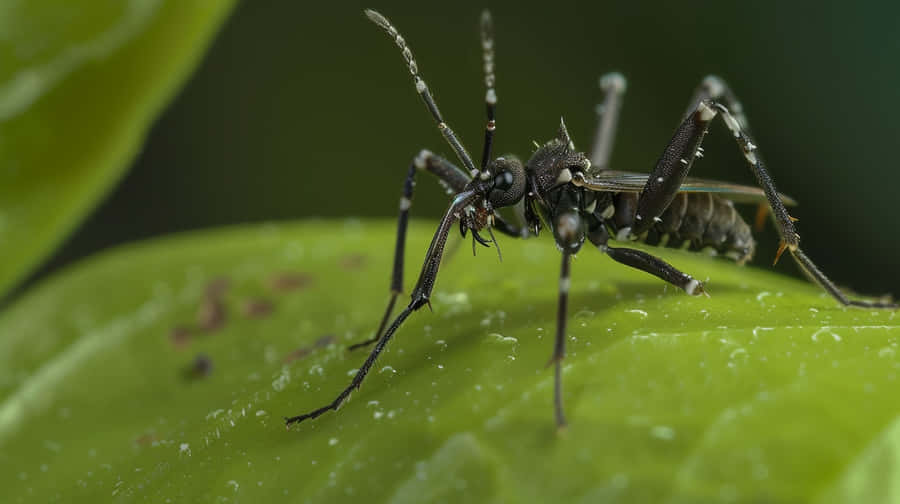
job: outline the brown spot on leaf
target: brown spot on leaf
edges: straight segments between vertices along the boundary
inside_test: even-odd
[[[244,301],[242,305],[242,314],[247,318],[262,318],[267,316],[274,310],[274,304],[269,300],[262,298],[252,298]]]
[[[321,337],[315,342],[309,346],[299,348],[288,354],[283,360],[284,363],[289,363],[304,358],[315,350],[321,348],[326,347],[335,341],[335,336],[332,334],[328,334]]]
[[[339,260],[339,264],[341,268],[348,270],[356,270],[360,269],[364,267],[367,261],[367,259],[365,255],[358,253],[354,254],[349,254],[344,256]]]
[[[223,297],[230,285],[229,279],[225,277],[217,277],[208,282],[205,291],[206,298],[212,298],[219,299]]]
[[[269,282],[270,287],[274,290],[279,291],[291,291],[307,287],[313,282],[313,277],[310,273],[292,272],[283,272],[272,277]]]
[[[176,348],[183,349],[190,343],[193,335],[192,329],[186,326],[177,326],[170,331],[169,338],[171,342]]]
[[[135,444],[142,446],[147,446],[158,440],[157,434],[152,433],[147,433],[138,437],[134,440]]]
[[[224,325],[226,318],[226,312],[224,302],[218,298],[206,298],[202,303],[197,314],[197,321],[199,329],[209,332],[214,331],[220,328]]]

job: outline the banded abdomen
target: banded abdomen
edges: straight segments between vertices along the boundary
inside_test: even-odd
[[[676,248],[683,248],[696,251],[710,249],[743,263],[751,258],[756,247],[750,228],[735,209],[731,201],[707,192],[682,192],[677,194],[672,203],[654,223],[648,232],[638,237],[639,241],[652,245]],[[612,201],[614,216],[605,220],[616,236],[633,226],[637,200],[637,193],[622,193],[613,194]]]

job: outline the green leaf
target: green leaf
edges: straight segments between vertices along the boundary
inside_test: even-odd
[[[75,2],[55,0],[31,0],[0,3],[0,196],[0,296],[43,260],[95,205],[124,172],[141,145],[149,124],[186,78],[233,4],[233,0],[132,0],[120,2]]]
[[[503,240],[504,263],[489,249],[471,258],[467,242],[444,264],[433,296],[433,307],[411,315],[361,388],[341,410],[285,431],[282,418],[326,404],[347,384],[366,353],[346,351],[347,344],[370,336],[386,303],[394,233],[394,223],[347,221],[262,226],[184,235],[127,247],[98,256],[41,284],[0,316],[0,484],[7,502],[201,501],[446,502],[892,502],[898,499],[900,440],[897,339],[900,334],[894,312],[842,308],[811,284],[722,260],[676,251],[660,251],[671,263],[708,281],[709,298],[688,296],[643,273],[631,271],[586,246],[574,263],[564,390],[570,427],[558,435],[552,419],[552,371],[546,367],[554,334],[559,255],[547,237],[521,242]],[[434,225],[415,222],[411,228],[406,287],[410,288]],[[201,353],[212,363],[208,376],[190,366]]]

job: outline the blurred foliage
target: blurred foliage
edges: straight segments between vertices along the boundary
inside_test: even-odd
[[[478,20],[481,9],[488,5],[495,16],[499,109],[496,151],[529,157],[532,140],[547,141],[563,115],[578,146],[590,147],[598,98],[597,77],[616,69],[630,80],[613,161],[616,168],[648,172],[672,134],[691,92],[704,75],[715,73],[727,79],[741,99],[778,187],[801,202],[795,212],[806,251],[842,284],[874,294],[896,291],[900,281],[900,233],[895,232],[893,199],[900,177],[893,149],[900,132],[894,114],[899,109],[900,3],[821,3],[814,6],[793,2],[576,2],[564,0],[538,6],[509,1],[468,1],[434,5],[418,2],[241,2],[198,72],[151,133],[147,148],[119,190],[57,260],[56,265],[116,243],[181,230],[240,222],[320,216],[394,216],[407,163],[422,146],[452,157],[417,97],[396,47],[361,14],[365,6],[388,14],[407,39],[443,113],[469,149],[479,153],[484,124]],[[724,128],[715,124],[707,140],[707,156],[695,167],[697,175],[751,184],[754,180]],[[436,218],[448,202],[441,188],[422,176],[413,215]],[[762,234],[758,265],[770,264],[777,240],[772,228]],[[784,260],[777,271],[797,275],[794,264]]]
[[[575,261],[564,388],[570,427],[558,436],[552,418],[552,371],[544,366],[552,350],[559,255],[547,237],[505,247],[503,269],[489,250],[472,259],[466,243],[445,263],[433,297],[434,313],[419,311],[406,322],[363,386],[342,409],[285,431],[282,416],[301,413],[333,399],[366,355],[346,352],[346,344],[369,337],[386,302],[394,223],[386,221],[327,222],[248,227],[169,238],[105,253],[39,285],[0,316],[0,454],[0,480],[5,502],[239,501],[380,502],[884,502],[896,502],[898,440],[896,391],[900,329],[892,312],[842,309],[810,284],[695,254],[667,251],[668,260],[708,281],[711,298],[691,297],[587,249]],[[409,246],[414,251],[426,247],[434,224],[413,223]],[[407,278],[415,278],[417,261],[410,261]]]
[[[150,123],[193,68],[231,6],[232,1],[191,1],[133,0],[126,2],[79,2],[45,0],[22,2],[6,2],[0,5],[0,258],[0,297],[51,252],[71,232],[121,176],[139,150]]]

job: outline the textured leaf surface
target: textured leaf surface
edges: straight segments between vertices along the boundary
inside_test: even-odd
[[[80,221],[124,171],[142,143],[147,126],[185,78],[234,2],[230,0],[145,0],[78,2],[54,0],[7,1],[0,4],[0,259],[0,295],[37,265]]]
[[[642,273],[633,272],[586,248],[575,260],[565,384],[570,429],[558,436],[552,422],[552,372],[544,366],[551,352],[559,257],[550,240],[504,241],[504,263],[487,249],[472,259],[466,242],[444,266],[433,298],[434,312],[419,311],[403,327],[360,391],[340,411],[285,431],[281,417],[323,405],[344,386],[365,355],[346,352],[346,344],[370,336],[386,300],[394,224],[349,221],[254,227],[185,235],[119,249],[92,259],[41,284],[0,317],[0,484],[7,502],[67,501],[282,502],[475,502],[889,502],[898,499],[900,436],[897,394],[897,325],[894,312],[843,309],[803,282],[719,260],[671,250],[664,257],[708,282],[712,298],[691,298]],[[415,222],[411,231],[407,289],[429,240],[433,224]],[[208,376],[191,367],[201,353],[212,363]],[[221,298],[223,310],[217,312],[208,300]]]

